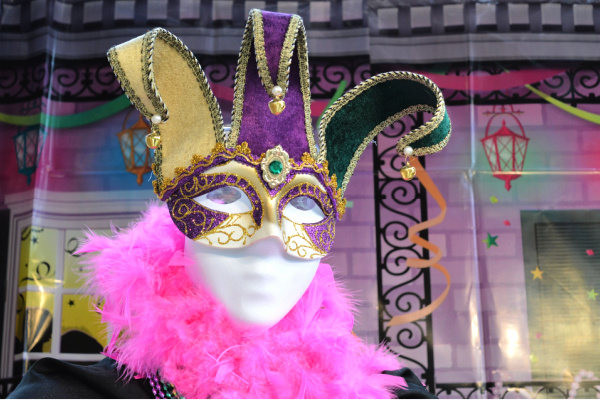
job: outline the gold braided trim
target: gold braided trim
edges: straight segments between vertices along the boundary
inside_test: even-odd
[[[264,40],[264,29],[262,12],[257,9],[251,9],[250,14],[249,23],[253,23],[254,45],[258,70],[263,86],[271,98],[275,98],[272,92],[274,85],[269,72]],[[277,85],[283,89],[282,98],[285,97],[289,80],[289,73],[300,21],[300,17],[296,15],[292,15],[288,28],[285,35],[282,50],[281,50],[277,76]]]
[[[154,191],[158,194],[157,188],[163,184],[164,180],[164,176],[162,172],[162,164],[163,160],[162,147],[162,140],[158,146],[155,150],[154,155],[154,163],[152,164],[152,168],[157,180],[153,181],[153,185]],[[153,127],[156,133],[161,134],[159,125]]]
[[[109,62],[123,90],[130,101],[147,119],[151,119],[153,114],[148,110],[139,97],[135,93],[118,59],[117,52],[115,46],[108,51],[107,56]]]
[[[337,111],[368,89],[380,83],[391,80],[398,79],[411,80],[422,84],[428,88],[435,94],[436,100],[436,106],[434,114],[431,120],[402,137],[398,143],[397,148],[399,154],[402,154],[401,150],[409,144],[425,136],[435,129],[440,124],[444,117],[445,113],[445,103],[440,89],[429,79],[421,75],[410,72],[404,72],[394,71],[380,74],[366,80],[361,83],[338,99],[325,113],[321,121],[319,128],[320,153],[318,161],[321,162],[326,159],[327,146],[325,138],[325,130],[330,121]]]
[[[186,62],[191,69],[197,81],[209,108],[217,142],[224,143],[224,134],[222,114],[218,103],[210,87],[205,75],[193,53],[187,47],[184,43],[171,33],[164,29],[160,28],[155,28],[144,36],[143,48],[142,51],[144,87],[147,95],[151,100],[153,105],[160,114],[164,123],[168,118],[168,110],[161,97],[155,82],[153,66],[153,58],[156,38],[159,38],[176,50]]]
[[[388,126],[402,118],[413,113],[422,111],[433,112],[436,110],[427,105],[414,105],[403,110],[389,117],[371,130],[356,150],[348,166],[341,185],[340,185],[342,194],[343,195],[356,167],[359,160],[369,143],[373,140],[375,136]],[[435,127],[431,127],[432,131]]]
[[[306,134],[311,156],[316,160],[318,156],[318,151],[315,143],[315,139],[312,124],[311,110],[310,106],[311,102],[310,79],[306,33],[302,20],[300,18],[299,25],[299,30],[297,43],[299,67],[300,83],[304,106],[305,120]]]
[[[153,59],[155,42],[157,36],[160,28],[156,28],[146,33],[143,38],[142,49],[142,77],[144,89],[154,108],[164,122],[168,121],[169,114],[168,110],[161,96],[155,83]]]
[[[422,156],[432,154],[441,150],[446,146],[449,141],[451,135],[450,131],[444,139],[440,142],[434,145],[417,149],[414,150],[413,155],[416,156]]]
[[[277,83],[282,89],[282,99],[287,92],[289,84],[289,77],[293,54],[298,34],[299,25],[301,21],[300,17],[296,15],[292,15],[284,40],[284,41],[280,55],[277,78]],[[265,88],[273,99],[275,97],[272,93],[272,86],[270,90],[265,85]],[[267,74],[268,82],[273,85],[270,78],[270,74],[267,68]],[[264,54],[264,31],[263,34],[263,44],[261,49]],[[258,39],[255,35],[255,44]],[[261,79],[263,86],[265,81]],[[262,23],[262,13],[261,15],[261,25]],[[265,62],[266,60],[266,54],[265,56]]]
[[[236,70],[234,86],[234,99],[233,104],[231,129],[227,141],[227,147],[232,147],[236,146],[240,131],[241,121],[243,114],[243,108],[247,66],[251,50],[251,41],[252,37],[251,30],[251,23],[252,13],[246,25],[241,46]]]
[[[247,142],[244,142],[231,149],[226,148],[222,143],[217,143],[209,156],[205,157],[194,155],[191,160],[192,166],[186,169],[180,167],[176,168],[176,176],[170,183],[164,182],[154,184],[155,192],[161,200],[166,192],[178,186],[180,180],[194,174],[197,169],[210,166],[217,157],[222,157],[228,160],[240,156],[249,164],[255,166],[259,166],[266,155],[263,153],[259,158],[253,156]],[[342,191],[338,189],[335,174],[330,178],[328,167],[326,162],[319,166],[310,154],[304,153],[299,164],[292,158],[289,159],[291,170],[301,170],[305,168],[310,168],[317,174],[322,174],[326,186],[330,188],[334,194],[337,205],[337,212],[340,220],[345,212],[346,199],[342,197]]]

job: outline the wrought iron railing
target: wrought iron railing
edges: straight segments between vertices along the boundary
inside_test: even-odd
[[[18,377],[6,378],[1,378],[0,381],[0,398],[4,399],[5,398],[10,394],[19,383],[23,377],[19,376]]]
[[[468,383],[445,383],[437,384],[435,394],[441,398],[460,398],[464,399],[487,398],[497,398],[501,399],[508,398],[558,399],[564,399],[573,398],[569,393],[572,388],[572,381],[552,380],[543,381],[539,381],[520,382],[522,381],[506,382]],[[577,398],[596,398],[600,393],[600,380],[585,380],[578,383]]]

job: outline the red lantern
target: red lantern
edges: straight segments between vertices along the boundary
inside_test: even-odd
[[[501,111],[497,113],[495,105],[491,112],[486,112],[485,115],[492,115],[486,127],[485,138],[481,139],[485,153],[493,173],[494,177],[505,181],[505,187],[508,192],[511,188],[511,181],[520,177],[522,172],[529,139],[525,135],[522,125],[516,115],[523,112],[514,110],[510,104],[510,111],[506,111],[505,106],[501,106]],[[497,124],[500,119],[502,125],[495,133],[491,134],[489,132],[493,122]],[[516,133],[508,127],[510,126],[521,133]]]

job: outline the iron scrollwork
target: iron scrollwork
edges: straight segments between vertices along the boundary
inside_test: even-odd
[[[507,382],[467,383],[445,383],[436,385],[436,395],[440,398],[461,398],[465,399],[489,397],[502,399],[509,398],[531,398],[535,399],[554,398],[559,398],[568,399],[571,382],[560,380],[554,381]],[[584,398],[595,398],[600,391],[600,381],[596,380],[588,380],[579,382],[578,396],[583,395]]]
[[[368,57],[345,58],[343,64],[339,58],[315,58],[310,60],[310,80],[312,99],[330,99],[333,95],[342,81],[346,81],[347,88],[351,88],[370,77],[370,69]]]
[[[557,71],[556,75],[548,77],[532,85],[549,95],[572,106],[579,104],[600,104],[600,68],[592,62],[566,62],[554,63],[544,62],[543,67],[551,71]],[[482,91],[467,91],[446,88],[442,88],[447,106],[468,105],[536,104],[546,102],[523,86],[518,86],[502,90]],[[467,63],[463,62],[444,65],[445,70],[439,73],[443,75],[459,77],[476,76],[496,76],[512,71],[522,71],[540,68],[540,65],[530,62],[509,61],[505,62],[477,62]],[[415,70],[414,65],[386,65],[381,71],[388,70]],[[422,70],[429,70],[425,65]]]
[[[398,156],[395,150],[395,145],[399,137],[410,129],[423,123],[423,117],[419,112],[395,123],[378,136],[377,145],[373,147],[375,188],[377,265],[379,306],[379,323],[380,341],[386,343],[387,347],[416,372],[420,372],[431,391],[434,387],[434,374],[432,336],[432,322],[430,316],[404,325],[391,327],[384,325],[394,316],[418,310],[430,303],[431,299],[428,270],[415,270],[405,265],[406,258],[428,258],[427,250],[418,247],[408,240],[408,228],[416,223],[427,219],[427,209],[425,191],[417,181],[405,181],[401,179],[399,171],[403,164],[403,158]]]
[[[44,97],[54,101],[70,102],[109,101],[123,94],[119,85],[107,61],[103,59],[87,60],[68,60],[54,59],[52,64],[48,63],[47,58],[26,61],[24,62],[4,63],[0,69],[0,104],[10,104],[30,101]]]

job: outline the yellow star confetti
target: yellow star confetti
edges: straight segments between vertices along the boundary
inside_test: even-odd
[[[537,269],[530,271],[533,275],[533,280],[538,279],[542,280],[543,279],[542,275],[544,272],[545,271],[541,271],[537,265],[536,268]]]
[[[536,363],[538,362],[538,358],[532,353],[532,355],[531,353],[529,357],[531,362],[532,363]]]
[[[498,203],[498,201],[497,197],[493,196],[489,196],[491,197],[489,198],[491,203],[494,204]]]
[[[593,288],[591,291],[587,292],[588,298],[588,299],[592,300],[596,300],[596,296],[598,296],[598,294]]]

